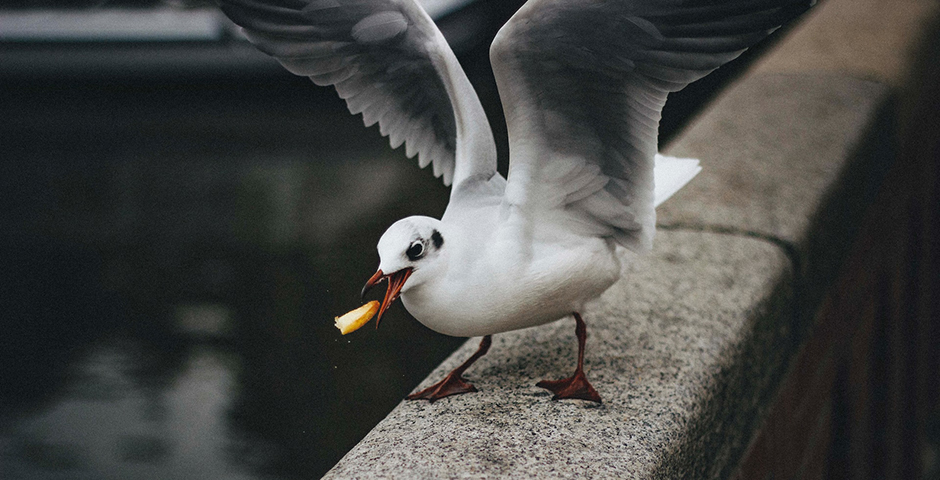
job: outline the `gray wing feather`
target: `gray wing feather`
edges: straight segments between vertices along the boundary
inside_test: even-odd
[[[639,252],[650,248],[654,228],[653,175],[659,120],[668,93],[681,89],[727,62],[808,7],[808,0],[644,1],[529,0],[499,32],[490,52],[509,128],[512,157],[505,201],[523,209],[564,208],[582,229],[615,238],[620,244]]]
[[[244,32],[248,39],[260,50],[274,57],[291,73],[308,77],[319,86],[332,85],[353,114],[362,114],[366,127],[378,123],[381,134],[390,137],[390,144],[396,148],[405,143],[407,157],[418,156],[421,168],[433,163],[433,172],[449,186],[454,179],[458,142],[459,119],[455,117],[454,84],[466,79],[461,69],[445,64],[456,60],[434,24],[413,0],[222,0],[220,7]],[[477,135],[471,140],[493,144],[489,124],[463,136]],[[495,147],[491,147],[493,159],[483,157],[477,170],[495,172]],[[471,98],[462,100],[483,112],[467,81]]]

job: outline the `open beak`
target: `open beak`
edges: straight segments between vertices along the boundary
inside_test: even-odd
[[[388,287],[383,301],[378,312],[376,323],[376,328],[378,328],[380,322],[383,314],[386,310],[398,297],[406,281],[413,272],[413,268],[406,268],[390,274],[384,274],[380,268],[366,283],[361,293],[363,297],[373,287],[384,280],[388,280]]]

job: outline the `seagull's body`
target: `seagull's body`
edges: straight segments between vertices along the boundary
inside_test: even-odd
[[[484,336],[479,352],[440,383],[408,398],[434,399],[475,390],[460,377],[464,370],[489,349],[490,335],[535,326],[573,315],[577,323],[579,361],[574,377],[538,383],[560,397],[601,401],[582,371],[586,327],[579,312],[621,277],[618,249],[625,248],[640,255],[651,248],[655,224],[655,207],[699,173],[698,161],[656,155],[658,121],[667,96],[732,59],[805,7],[804,0],[646,1],[530,0],[505,24],[492,44],[490,55],[507,121],[511,159],[507,178],[496,172],[496,148],[486,116],[470,83],[443,36],[415,0],[223,0],[223,9],[259,48],[277,58],[292,73],[308,76],[319,85],[333,85],[353,113],[362,113],[367,125],[377,123],[395,148],[404,143],[408,157],[417,155],[421,166],[433,165],[434,174],[453,187],[443,218],[409,217],[392,224],[379,241],[380,268],[365,287],[387,280],[390,284],[378,316],[400,295],[407,310],[426,327],[451,336]]]
[[[402,289],[401,298],[408,311],[425,326],[446,335],[472,337],[504,332],[543,324],[583,310],[585,302],[597,297],[611,286],[620,276],[620,265],[611,242],[600,238],[576,235],[556,228],[558,224],[552,223],[536,226],[529,236],[520,231],[526,226],[511,221],[498,222],[498,212],[486,212],[491,217],[470,229],[458,222],[441,222],[444,238],[454,239],[447,249],[446,267],[419,284],[421,271],[416,271]]]
[[[428,328],[447,335],[469,337],[505,332],[544,324],[583,310],[585,303],[599,296],[621,277],[620,256],[616,255],[617,244],[611,239],[587,233],[578,227],[578,216],[562,209],[545,211],[536,216],[513,211],[502,203],[502,193],[498,186],[491,185],[468,198],[466,206],[460,197],[453,199],[440,222],[428,217],[410,217],[401,221],[379,245],[381,251],[385,245],[390,252],[382,258],[397,259],[396,248],[411,241],[411,233],[423,229],[432,233],[435,227],[449,243],[442,251],[444,258],[435,262],[433,272],[415,271],[401,289],[400,297],[407,310]],[[699,172],[698,160],[656,155],[654,206],[666,200]],[[385,272],[399,271],[403,266],[386,263],[379,266]],[[397,231],[405,234],[395,238]]]

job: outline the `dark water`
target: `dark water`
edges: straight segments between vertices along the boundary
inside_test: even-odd
[[[144,81],[7,84],[3,88],[0,148],[0,344],[0,478],[249,478],[261,476],[318,476],[331,466],[462,340],[436,335],[410,318],[400,305],[393,308],[379,331],[367,328],[343,338],[332,325],[333,317],[359,305],[358,291],[377,266],[375,242],[390,222],[409,214],[441,215],[446,202],[446,188],[399,153],[390,151],[374,129],[366,130],[329,91],[316,92],[307,81],[285,77],[230,82],[201,80],[186,84]]]

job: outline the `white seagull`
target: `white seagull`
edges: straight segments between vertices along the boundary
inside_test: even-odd
[[[657,155],[658,124],[667,96],[728,62],[808,7],[809,0],[528,0],[499,31],[489,52],[507,122],[511,155],[507,179],[497,173],[497,156],[492,131],[475,91],[438,28],[416,0],[221,0],[221,8],[259,49],[276,58],[285,68],[322,86],[333,85],[353,114],[361,113],[367,126],[377,123],[395,149],[404,143],[408,154],[452,187],[448,206],[441,220],[415,215],[392,224],[378,242],[379,268],[362,291],[386,279],[389,285],[377,319],[400,296],[407,310],[424,325],[447,336],[483,336],[478,352],[440,382],[407,398],[434,401],[448,395],[477,391],[461,374],[489,349],[492,334],[541,325],[573,314],[578,342],[578,363],[573,377],[537,383],[560,397],[602,401],[582,371],[587,328],[579,313],[621,277],[621,265],[615,250],[620,246],[640,254],[650,250],[655,228],[655,208],[699,172],[698,161]]]

